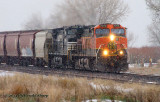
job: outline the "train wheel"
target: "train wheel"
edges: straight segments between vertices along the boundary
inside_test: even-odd
[[[97,71],[97,67],[96,60],[94,59],[90,59],[89,62],[89,66],[91,71]]]
[[[66,57],[62,57],[62,68],[66,69],[70,67],[68,65],[67,58]],[[74,62],[72,66],[74,69],[75,65],[74,67],[75,63]]]
[[[48,63],[48,68],[51,68],[51,60],[49,60]]]
[[[26,60],[24,60],[23,63],[23,65],[27,67],[29,64],[30,63]]]
[[[23,66],[23,62],[21,60],[19,63],[19,66]]]
[[[8,66],[9,64],[9,60],[7,58],[6,63]]]
[[[36,59],[35,64],[35,66],[39,67],[39,59]]]
[[[119,65],[120,67],[120,71],[123,71],[124,72],[128,70],[128,66],[127,59],[123,59],[120,63]]]
[[[75,59],[75,64],[74,69],[80,69],[79,62],[78,58],[76,61]]]
[[[2,63],[2,59],[0,59],[0,65]]]
[[[15,63],[11,60],[13,59],[9,59],[9,65],[13,66],[14,64]]]
[[[45,62],[41,59],[40,60],[40,66],[43,67],[45,66]]]
[[[127,71],[128,69],[128,63],[125,63],[122,68],[121,68],[123,72]]]
[[[121,70],[121,64],[120,66],[119,62],[115,62],[114,70],[113,73],[115,73],[119,74]]]
[[[120,69],[119,67],[114,73],[115,73],[119,74],[121,70]]]

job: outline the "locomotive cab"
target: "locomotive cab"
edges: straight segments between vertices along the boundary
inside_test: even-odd
[[[128,69],[127,58],[127,45],[126,30],[125,28],[118,24],[103,24],[95,27],[94,31],[94,35],[96,39],[96,52],[97,62],[98,62],[109,67],[111,69],[115,71],[115,69],[119,72],[123,69],[124,71]],[[121,68],[122,67],[124,68]]]
[[[96,48],[98,48],[98,50],[105,50],[101,52],[103,52],[103,55],[108,56],[120,56],[118,55],[122,56],[125,52],[126,51],[122,51],[127,49],[127,42],[125,28],[121,26],[116,24],[117,25],[106,25],[102,24],[104,25],[100,25],[96,27],[95,28],[96,45]]]

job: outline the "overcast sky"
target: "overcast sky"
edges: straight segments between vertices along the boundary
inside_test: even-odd
[[[41,14],[43,19],[47,19],[51,12],[54,12],[55,8],[54,10],[55,5],[60,3],[64,1],[62,0],[0,0],[0,31],[4,31],[19,30],[23,28],[23,24],[30,18],[32,14],[39,13]],[[129,5],[130,9],[130,12],[127,18],[122,22],[120,24],[128,28],[128,31],[132,32],[137,38],[136,42],[134,45],[134,46],[139,47],[148,45],[147,38],[147,27],[151,22],[151,16],[149,10],[148,10],[146,5],[145,0],[123,0]]]

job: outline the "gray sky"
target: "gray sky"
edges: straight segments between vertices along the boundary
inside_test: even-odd
[[[125,18],[127,19],[123,21],[122,24],[123,25],[127,27],[129,32],[131,32],[135,35],[136,39],[136,41],[134,45],[134,46],[138,47],[145,46],[149,45],[148,40],[147,26],[152,22],[152,20],[150,12],[146,5],[146,4],[145,0],[124,0],[127,4],[128,2],[128,4],[130,8],[130,12],[127,18]]]
[[[54,12],[54,6],[58,3],[62,2],[64,0],[0,0],[0,31],[4,31],[19,30],[23,28],[23,24],[30,18],[32,14],[36,13],[40,13],[41,14],[43,19],[45,19],[49,16],[51,12]],[[121,23],[119,23],[128,28],[128,31],[133,33],[137,38],[135,43],[134,46],[139,47],[143,46],[148,45],[147,38],[147,27],[151,22],[151,16],[149,10],[148,10],[146,5],[145,0],[124,0],[124,2],[128,4],[130,8],[130,12],[127,18]]]

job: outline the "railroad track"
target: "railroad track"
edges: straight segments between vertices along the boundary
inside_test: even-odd
[[[60,76],[75,77],[82,77],[90,79],[92,79],[96,78],[101,79],[112,80],[122,82],[129,82],[134,83],[132,82],[140,83],[149,84],[153,84],[160,85],[160,76],[147,75],[143,75],[127,73],[122,73],[118,74],[110,73],[94,72],[81,70],[67,69],[59,68],[61,69],[55,68],[51,68],[53,69],[45,67],[41,68],[43,67],[40,68],[32,66],[27,67],[17,66],[0,65],[0,70],[11,71],[21,72],[26,73],[33,74],[50,75]]]

